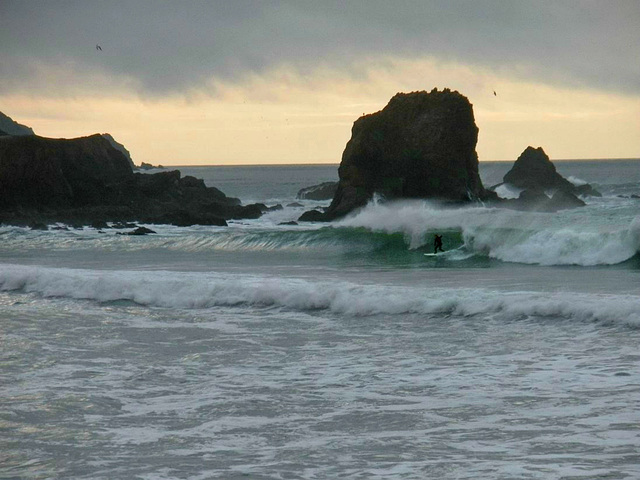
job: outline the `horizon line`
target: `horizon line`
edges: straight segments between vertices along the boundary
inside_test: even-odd
[[[222,163],[200,164],[168,164],[160,163],[164,168],[173,167],[250,167],[269,166],[276,167],[299,166],[339,166],[341,162],[311,162],[309,163]],[[614,161],[640,161],[640,156],[636,157],[617,157],[595,158],[577,158],[549,159],[553,162],[581,162]],[[479,163],[497,163],[514,162],[517,160],[511,159],[501,159],[499,160],[479,160]],[[136,165],[137,169],[140,166]]]

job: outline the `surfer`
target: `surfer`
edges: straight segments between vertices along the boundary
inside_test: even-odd
[[[444,251],[442,248],[442,236],[440,235],[435,234],[434,237],[434,253],[435,255],[438,251],[439,249],[441,252],[445,252]]]

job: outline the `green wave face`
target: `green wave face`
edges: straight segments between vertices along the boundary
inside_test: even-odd
[[[433,253],[433,243],[435,232],[427,231],[422,235],[416,248],[416,240],[401,232],[388,232],[374,231],[365,227],[337,227],[331,226],[312,230],[289,230],[281,231],[267,230],[255,232],[220,232],[210,237],[204,243],[198,243],[198,249],[205,248],[230,252],[270,252],[274,254],[301,255],[329,261],[333,258],[342,262],[363,264],[362,263],[399,266],[431,264],[438,266],[453,262],[463,262],[467,267],[473,255],[465,250],[462,230],[443,230],[436,232],[442,236],[444,252],[435,257],[425,256],[426,253]],[[487,256],[476,257],[475,262],[482,258]],[[184,249],[185,245],[175,246]]]
[[[364,227],[324,227],[316,230],[296,231],[272,231],[225,233],[216,234],[214,238],[210,238],[212,248],[247,250],[259,250],[324,251],[331,250],[344,253],[372,253],[409,252],[413,251],[430,252],[433,247],[433,237],[436,232],[426,232],[420,246],[416,248],[409,247],[412,241],[404,234],[400,232],[394,232],[390,233],[370,230]],[[445,249],[458,249],[463,246],[464,241],[461,231],[453,230],[437,232],[443,239],[443,245]]]

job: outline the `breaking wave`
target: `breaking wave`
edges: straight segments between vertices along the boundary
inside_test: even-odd
[[[636,256],[640,250],[640,216],[631,219],[628,224],[594,226],[584,223],[578,223],[567,213],[548,214],[512,211],[504,209],[475,208],[442,209],[424,202],[401,202],[396,204],[370,205],[357,214],[338,223],[344,227],[371,229],[373,232],[402,233],[411,249],[419,248],[430,244],[433,233],[458,231],[462,240],[461,247],[469,253],[487,256],[501,261],[545,265],[574,265],[587,266],[620,264]],[[458,244],[447,244],[445,236],[445,248],[459,248]]]
[[[505,262],[545,265],[569,265],[588,266],[621,264],[637,256],[640,249],[640,217],[636,213],[609,211],[607,205],[585,207],[579,214],[569,211],[550,214],[477,207],[449,208],[426,202],[416,202],[372,203],[354,215],[329,225],[321,224],[287,226],[279,225],[235,225],[228,227],[194,227],[181,229],[177,227],[154,227],[159,234],[137,238],[110,233],[100,234],[91,231],[35,232],[17,228],[4,228],[0,233],[3,241],[0,248],[11,252],[31,250],[64,251],[97,250],[104,252],[168,251],[194,253],[219,251],[234,252],[271,252],[276,251],[307,254],[326,259],[334,255],[362,255],[373,258],[378,255],[402,260],[432,250],[433,234],[441,234],[446,252],[438,261],[458,262],[470,259],[493,259]]]
[[[242,275],[199,274],[182,272],[148,271],[97,271],[3,265],[0,271],[0,290],[35,294],[45,297],[57,297],[102,302],[129,301],[145,306],[171,308],[198,309],[222,306],[280,307],[300,311],[318,310],[354,316],[416,314],[461,317],[498,317],[507,319],[538,318],[545,317],[626,325],[636,327],[640,326],[639,296],[631,295],[598,295],[579,293],[515,292],[494,291],[486,289],[450,288],[427,289],[415,287],[380,285],[358,285],[347,282],[314,281],[306,279]]]

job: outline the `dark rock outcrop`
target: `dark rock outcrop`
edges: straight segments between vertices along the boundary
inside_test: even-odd
[[[110,228],[106,221],[102,220],[95,220],[90,223],[91,228],[93,228],[97,230],[101,230]]]
[[[552,196],[549,204],[551,209],[554,211],[579,207],[587,205],[580,199],[575,195],[567,191],[561,189],[555,192]]]
[[[129,162],[131,167],[135,169],[135,165],[131,157],[130,152],[126,149],[124,145],[116,141],[113,136],[108,133],[103,133],[102,135],[115,149],[120,151],[126,157]]]
[[[602,194],[591,186],[590,184],[584,184],[582,185],[578,185],[574,187],[574,192],[576,195],[585,196],[589,196],[602,197]]]
[[[260,217],[264,213],[263,205],[257,204],[251,204],[246,206],[238,206],[226,210],[226,214],[227,218],[234,219],[255,219]]]
[[[143,235],[151,234],[155,234],[156,232],[152,230],[145,227],[139,227],[132,231],[123,233],[124,232],[118,232],[119,235],[142,236]]]
[[[309,222],[322,222],[329,221],[325,213],[318,210],[310,210],[303,213],[298,219],[298,221]]]
[[[142,162],[139,168],[139,169],[143,170],[160,169],[165,168],[161,165],[155,166],[149,163]]]
[[[182,178],[179,171],[169,171],[152,174],[134,173],[127,158],[100,134],[76,139],[52,139],[35,136],[0,136],[0,222],[18,225],[60,222],[71,225],[92,224],[101,229],[107,228],[106,222],[172,223],[178,225],[226,225],[226,218],[257,218],[263,211],[260,205],[241,205],[238,199],[228,197],[218,189],[206,186],[202,180],[187,176]]]
[[[35,135],[33,130],[31,128],[14,121],[13,119],[1,112],[0,113],[0,130],[6,134],[4,135],[21,136]]]
[[[503,207],[518,210],[542,212],[551,212],[583,206],[586,204],[573,194],[565,190],[557,190],[551,198],[545,194],[543,190],[537,189],[529,189],[522,191],[517,199],[503,199],[496,205]]]
[[[130,165],[122,153],[116,150],[100,134],[71,140],[63,139],[51,139],[31,135],[4,137],[0,138],[0,207],[36,207],[40,206],[67,207],[117,203],[119,193],[115,186],[131,179],[133,175]]]
[[[478,160],[475,148],[479,131],[475,124],[472,106],[466,97],[455,91],[434,89],[430,92],[397,93],[384,109],[376,113],[360,117],[353,125],[351,138],[345,148],[339,170],[339,185],[331,204],[324,216],[326,221],[337,218],[363,206],[377,193],[388,199],[407,198],[429,198],[457,202],[468,202],[472,200],[492,198],[494,194],[485,190],[478,173]]]
[[[531,189],[555,191],[560,190],[574,195],[593,196],[601,196],[601,194],[590,185],[587,184],[576,186],[557,172],[555,167],[547,155],[541,147],[536,148],[529,146],[523,152],[516,161],[511,169],[503,176],[503,182],[514,186],[521,189]]]
[[[304,188],[298,191],[297,196],[298,199],[303,199],[320,201],[333,199],[338,187],[338,182],[325,182],[320,184]]]
[[[503,176],[503,181],[516,187],[523,189],[541,189],[545,190],[556,189],[565,189],[570,191],[574,188],[573,184],[557,173],[556,169],[552,162],[541,147],[536,148],[528,146],[516,161],[511,169]]]

